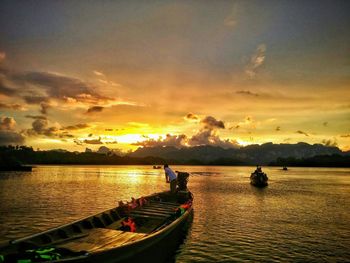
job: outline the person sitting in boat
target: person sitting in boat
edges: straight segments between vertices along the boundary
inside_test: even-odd
[[[262,170],[261,166],[257,165],[255,172],[256,173],[261,173],[262,171]]]
[[[165,163],[164,167],[166,182],[169,183],[170,183],[170,190],[173,194],[174,193],[176,192],[177,178],[176,173],[166,164]]]

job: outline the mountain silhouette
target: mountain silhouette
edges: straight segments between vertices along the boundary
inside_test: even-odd
[[[215,163],[219,160],[234,160],[243,164],[259,164],[264,165],[276,160],[278,158],[286,158],[290,157],[297,158],[308,158],[319,155],[343,154],[343,152],[337,147],[326,146],[321,144],[314,144],[312,145],[302,142],[295,144],[279,144],[267,143],[260,145],[251,145],[239,148],[232,148],[226,149],[219,147],[204,145],[206,146],[186,147],[181,148],[171,147],[147,147],[139,148],[128,155],[131,157],[157,157],[169,160],[176,160],[185,163],[196,161],[205,164]]]

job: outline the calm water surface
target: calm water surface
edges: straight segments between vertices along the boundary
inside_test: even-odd
[[[174,256],[176,262],[321,262],[350,262],[350,169],[316,168],[292,168],[288,171],[282,171],[277,168],[264,168],[270,179],[270,185],[264,189],[253,188],[249,183],[249,175],[254,167],[234,167],[172,166],[176,170],[191,172],[189,186],[195,197],[193,222],[186,239]],[[0,173],[0,242],[30,234],[74,220],[115,206],[118,200],[129,200],[132,196],[137,197],[168,189],[162,170],[156,170],[148,166],[40,166],[33,169],[33,173],[23,172],[14,172]]]

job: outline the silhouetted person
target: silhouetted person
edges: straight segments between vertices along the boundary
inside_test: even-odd
[[[177,178],[177,177],[174,171],[170,168],[169,168],[167,164],[165,164],[164,167],[166,182],[169,183],[170,183],[170,190],[173,194],[174,193],[176,192]]]
[[[258,164],[255,171],[257,173],[261,173],[262,171],[262,169]]]

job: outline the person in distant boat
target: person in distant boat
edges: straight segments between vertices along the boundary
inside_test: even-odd
[[[262,170],[261,166],[257,165],[255,172],[256,173],[261,173],[262,171]]]
[[[170,183],[170,191],[173,193],[177,192],[176,191],[177,177],[175,172],[166,164],[165,163],[164,167],[166,182],[169,183]]]

